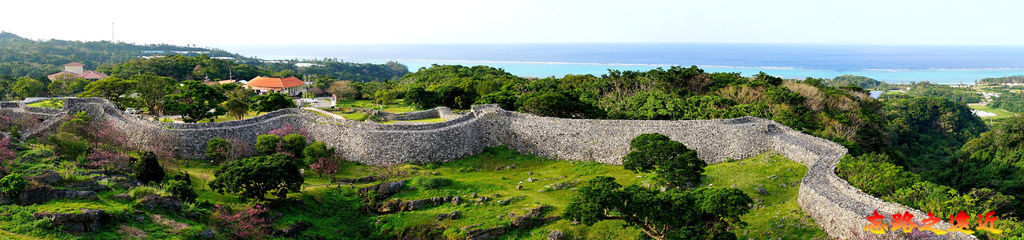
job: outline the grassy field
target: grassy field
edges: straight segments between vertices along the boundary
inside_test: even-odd
[[[46,99],[48,100],[44,100],[31,103],[25,105],[32,107],[38,107],[49,108],[62,109],[64,101],[63,100],[55,99]]]
[[[574,187],[596,176],[612,176],[622,185],[650,186],[653,176],[649,174],[636,174],[619,166],[577,161],[559,161],[516,152],[504,147],[492,147],[479,154],[455,161],[422,165],[408,164],[389,167],[375,167],[345,162],[336,177],[356,178],[387,173],[394,176],[389,181],[404,179],[410,187],[388,199],[412,200],[448,196],[461,196],[464,203],[459,205],[446,204],[405,212],[377,215],[364,213],[360,208],[364,201],[354,194],[355,189],[381,182],[342,186],[329,184],[326,176],[320,176],[307,169],[301,192],[288,194],[288,199],[275,202],[271,208],[280,215],[275,225],[279,230],[299,221],[312,224],[299,238],[314,238],[318,236],[332,236],[342,238],[365,238],[367,232],[411,236],[425,232],[434,232],[449,238],[465,238],[467,230],[510,225],[509,213],[521,213],[540,206],[550,207],[544,217],[561,216],[569,201],[576,194]],[[799,183],[807,169],[801,165],[774,154],[763,154],[753,158],[707,166],[703,185],[714,187],[737,187],[754,199],[760,200],[755,209],[741,218],[749,225],[733,230],[741,239],[801,239],[824,238],[824,233],[815,227],[814,221],[800,211],[796,199]],[[100,232],[91,234],[88,238],[110,239],[123,237],[119,231],[128,228],[141,231],[154,239],[183,239],[186,233],[194,233],[211,228],[208,222],[198,222],[178,213],[152,209],[138,214],[139,206],[131,201],[114,199],[114,195],[129,192],[123,189],[99,193],[99,200],[60,200],[30,206],[10,205],[0,206],[0,228],[10,232],[0,232],[0,239],[19,238],[17,234],[48,239],[79,239],[83,237],[52,230],[46,221],[34,220],[32,213],[43,211],[54,212],[75,212],[82,208],[100,209],[113,214],[118,220],[113,224],[106,224]],[[550,230],[560,230],[573,239],[637,239],[643,236],[642,232],[620,220],[605,220],[591,226],[572,224],[569,220],[561,219],[533,228],[509,232],[496,239],[545,239]],[[169,174],[187,173],[200,201],[240,209],[252,207],[254,203],[241,200],[236,195],[213,192],[207,185],[212,180],[217,166],[201,162],[163,161],[163,165]],[[156,220],[156,215],[186,224],[186,230],[176,230]],[[436,221],[437,214],[461,211],[462,218]],[[451,181],[449,185],[433,186],[423,183],[443,178]],[[761,196],[754,187],[765,188],[770,194]],[[489,201],[475,202],[480,197],[489,197]],[[141,216],[146,216],[144,220],[134,220]]]
[[[397,168],[408,173],[406,177],[414,188],[391,197],[408,200],[447,196],[461,196],[466,202],[473,193],[480,197],[490,197],[492,201],[479,204],[445,205],[414,211],[382,215],[375,217],[381,232],[407,232],[436,224],[444,229],[443,234],[449,238],[465,237],[463,227],[484,228],[507,225],[511,220],[500,216],[541,206],[552,207],[544,216],[560,216],[575,192],[571,187],[558,190],[549,189],[555,183],[582,183],[596,176],[613,176],[623,185],[637,184],[646,186],[650,184],[652,175],[636,174],[614,165],[605,165],[591,162],[557,161],[530,155],[519,154],[504,147],[497,147],[468,158],[437,165],[404,165]],[[707,168],[705,183],[717,187],[730,187],[734,184],[754,199],[761,199],[760,205],[742,218],[750,225],[733,231],[742,239],[750,238],[761,239],[765,237],[789,239],[825,238],[824,234],[811,219],[798,209],[796,196],[799,184],[806,170],[804,166],[776,155],[766,154],[757,157],[734,162],[711,165]],[[499,239],[546,239],[547,232],[556,229],[576,238],[591,239],[635,239],[642,235],[642,231],[619,220],[602,221],[593,226],[575,225],[567,220],[559,220],[533,229],[512,231]],[[452,185],[431,190],[414,183],[426,178],[446,178],[452,180]],[[437,214],[461,211],[462,219],[435,221]],[[364,177],[366,172],[347,172],[344,177]],[[771,193],[767,196],[760,196],[753,187],[762,187]],[[508,199],[512,200],[504,205],[495,202]],[[523,190],[515,189],[521,180]]]
[[[222,122],[240,120],[232,116],[225,115],[217,116],[214,120],[214,122]],[[241,119],[246,119],[251,118],[265,114],[267,113],[265,112],[261,112],[257,113],[256,111],[250,111]]]
[[[968,107],[975,110],[983,111],[995,114],[997,115],[993,117],[982,117],[984,118],[1003,119],[1011,117],[1016,114],[1003,109],[991,107],[986,105],[976,104],[968,104]]]
[[[386,124],[393,124],[399,122],[408,122],[429,123],[437,123],[447,121],[441,118],[427,118],[427,119],[407,120],[396,120],[381,122],[379,123]]]
[[[808,169],[804,166],[775,154],[763,154],[757,157],[743,160],[712,165],[706,168],[706,177],[705,182],[717,187],[730,187],[734,185],[756,201],[761,200],[756,209],[741,217],[748,225],[734,231],[739,239],[763,239],[767,236],[772,239],[826,239],[824,232],[818,228],[812,219],[801,211],[797,202],[799,184]],[[754,187],[759,187],[764,189],[770,194],[762,196]]]
[[[335,108],[339,108],[343,111],[351,111],[352,108],[364,108],[381,110],[386,112],[395,113],[402,113],[414,111],[418,111],[414,106],[405,103],[403,99],[397,99],[392,103],[385,106],[382,106],[373,102],[372,100],[339,100]]]
[[[359,112],[354,112],[350,113],[335,113],[342,116],[346,119],[357,121],[362,121],[366,120],[369,116],[367,114]]]

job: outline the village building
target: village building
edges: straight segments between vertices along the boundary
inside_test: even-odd
[[[277,92],[282,93],[288,96],[297,96],[307,92],[307,84],[301,80],[293,76],[284,78],[275,78],[259,76],[247,82],[245,86],[248,88],[253,90],[259,94],[265,94],[273,92]]]
[[[64,71],[57,73],[49,75],[47,79],[53,80],[73,78],[80,78],[90,80],[98,80],[103,79],[108,77],[108,75],[90,70],[84,70],[84,64],[76,62],[72,62],[64,65]]]

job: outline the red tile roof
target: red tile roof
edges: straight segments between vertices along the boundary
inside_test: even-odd
[[[85,65],[77,62],[72,62],[64,65],[65,66],[83,66]]]
[[[303,81],[293,76],[292,77],[282,78],[257,77],[251,80],[247,84],[248,86],[253,87],[265,88],[280,89],[302,86],[305,84]]]
[[[48,79],[52,80],[56,80],[60,75],[68,74],[75,77],[92,80],[96,80],[103,79],[109,77],[108,75],[90,70],[86,70],[81,74],[77,74],[72,72],[64,71],[49,75],[48,74]]]
[[[89,70],[85,70],[79,77],[86,79],[103,79],[109,77],[108,75],[101,73]]]

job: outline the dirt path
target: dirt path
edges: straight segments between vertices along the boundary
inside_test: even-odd
[[[303,108],[303,109],[320,113],[324,115],[333,117],[337,119],[345,119],[343,116],[328,112],[320,109],[307,107],[305,108]]]

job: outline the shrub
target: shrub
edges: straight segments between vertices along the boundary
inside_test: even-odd
[[[165,184],[164,189],[165,191],[178,198],[184,202],[195,202],[198,195],[192,188],[190,184],[184,181],[176,180],[170,180]]]
[[[78,177],[79,168],[76,162],[72,161],[62,161],[55,167],[60,176],[61,176],[62,180],[73,181]]]
[[[21,139],[21,133],[18,127],[19,126],[11,126],[10,135],[11,138],[17,139]]]
[[[218,233],[223,233],[229,239],[262,239],[267,236],[272,232],[274,222],[268,209],[260,205],[257,205],[250,209],[234,212],[225,207],[219,206],[216,207],[214,216],[215,226],[219,229]]]
[[[96,144],[106,144],[110,146],[121,147],[125,147],[129,146],[128,138],[125,133],[115,126],[115,122],[111,121],[105,121],[101,122],[94,121],[90,122],[88,131],[86,131],[88,135],[92,137],[92,140],[96,142]]]
[[[136,173],[136,178],[145,184],[146,183],[155,182],[159,182],[163,180],[166,175],[162,166],[161,166],[155,153],[146,151],[141,154],[141,159],[137,162],[135,167]]]
[[[159,194],[157,189],[153,187],[147,186],[138,186],[130,191],[129,193],[133,200],[134,199],[141,199],[147,196],[155,195]]]
[[[446,187],[451,185],[454,183],[453,180],[446,178],[437,178],[422,177],[413,179],[412,185],[425,189],[436,189]]]
[[[837,165],[837,174],[848,181],[852,185],[871,195],[879,197],[885,197],[894,194],[897,190],[911,187],[916,183],[922,181],[921,177],[913,173],[893,164],[887,155],[871,153],[856,157],[844,156]]]
[[[258,154],[265,155],[275,154],[278,150],[278,146],[280,142],[280,137],[274,135],[267,134],[263,135],[258,135],[256,143],[254,146],[255,150]]]
[[[91,118],[87,113],[83,111],[79,111],[67,121],[62,124],[59,128],[59,132],[70,133],[80,137],[89,137],[88,131],[89,129],[89,122]]]
[[[280,144],[281,147],[281,151],[291,154],[295,159],[302,159],[302,155],[305,148],[307,144],[306,139],[303,135],[297,134],[290,134],[283,137]]]
[[[186,202],[182,205],[183,209],[182,210],[187,216],[191,216],[195,219],[199,219],[204,220],[208,219],[212,213],[210,209],[214,206],[208,202],[204,201],[202,202]]]
[[[14,173],[7,175],[0,179],[0,192],[6,193],[10,195],[16,195],[25,190],[28,184],[27,180],[20,174]]]
[[[109,150],[99,149],[95,150],[86,158],[87,162],[86,166],[90,167],[106,169],[106,170],[127,171],[131,168],[131,160],[129,156],[123,153]]]
[[[300,174],[298,165],[281,153],[268,156],[259,156],[233,161],[223,165],[214,172],[215,179],[209,183],[210,188],[220,193],[238,193],[242,199],[255,198],[262,201],[268,193],[284,199],[289,191],[298,191],[305,178]]]
[[[1,168],[2,168],[4,172],[8,172],[8,167],[11,161],[13,161],[16,156],[15,152],[9,148],[11,143],[10,139],[5,137],[6,138],[0,139],[0,164],[2,164]]]
[[[220,164],[229,159],[233,150],[232,147],[231,142],[221,138],[213,138],[208,141],[206,148],[206,157],[210,159],[212,164]]]
[[[49,137],[49,142],[56,146],[56,153],[63,158],[72,160],[76,160],[87,152],[89,148],[89,142],[76,135],[64,132],[60,132]]]
[[[333,157],[335,150],[334,148],[328,148],[325,143],[317,141],[312,143],[303,150],[303,155],[307,158],[306,162],[310,163],[310,168],[319,175],[321,176],[325,174],[328,175],[330,183],[334,181],[334,175],[339,170],[340,166],[339,159]]]
[[[314,163],[319,159],[328,157],[333,155],[335,150],[334,148],[330,148],[323,142],[316,141],[306,146],[302,151],[307,163]]]

